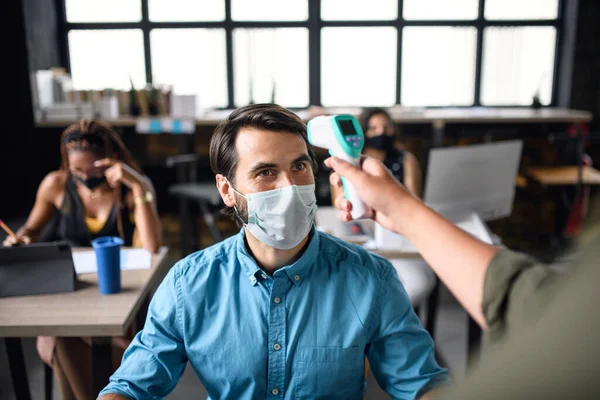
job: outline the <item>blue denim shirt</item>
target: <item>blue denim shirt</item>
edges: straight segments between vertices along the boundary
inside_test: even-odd
[[[184,258],[171,269],[152,299],[144,328],[135,338],[125,353],[122,364],[101,394],[118,393],[136,399],[162,398],[174,389],[188,360],[212,399],[360,399],[364,392],[364,358],[368,357],[371,368],[381,387],[395,399],[412,399],[446,380],[448,375],[435,361],[432,339],[419,322],[395,271],[389,262],[360,248],[313,229],[309,243],[300,259],[269,276],[261,270],[246,248],[243,232],[218,244]]]

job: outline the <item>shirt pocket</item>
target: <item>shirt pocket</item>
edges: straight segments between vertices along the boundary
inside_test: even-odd
[[[355,346],[350,348],[328,347],[299,347],[297,351],[297,360],[295,368],[296,378],[295,399],[361,399],[364,380],[364,352],[362,348]]]

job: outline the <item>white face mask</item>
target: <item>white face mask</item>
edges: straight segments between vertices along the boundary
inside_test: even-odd
[[[312,226],[317,209],[314,184],[299,186],[293,185],[278,189],[244,195],[233,189],[237,193],[247,200],[248,220],[245,226],[252,235],[265,244],[273,248],[286,250],[297,246],[308,234]]]

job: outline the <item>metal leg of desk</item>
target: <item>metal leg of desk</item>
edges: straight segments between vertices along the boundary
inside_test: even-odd
[[[11,377],[16,400],[30,400],[31,398],[27,374],[22,348],[21,339],[19,338],[4,338]]]
[[[181,197],[179,200],[180,210],[179,209],[180,217],[180,236],[181,256],[184,257],[190,253],[189,249],[190,235],[190,230],[191,218],[190,214],[189,203],[187,199]]]
[[[578,123],[576,128],[577,144],[577,148],[576,152],[578,172],[577,189],[578,194],[581,189],[583,182],[583,164],[584,162],[583,157],[585,153],[585,137],[583,133],[579,124]]]
[[[432,338],[435,338],[435,332],[437,315],[437,311],[439,302],[440,282],[439,278],[436,277],[436,282],[427,300],[427,316],[425,328],[428,331]]]
[[[480,354],[481,336],[482,338],[482,330],[475,320],[468,316],[468,349],[467,368],[470,370],[476,367]]]
[[[44,363],[43,365],[44,369],[44,384],[45,400],[52,400],[53,390],[53,379],[54,377],[53,370],[51,367]]]
[[[108,384],[112,371],[112,342],[110,337],[92,337],[92,393],[90,398],[95,399],[101,391]]]
[[[214,241],[217,243],[223,240],[221,233],[216,225],[214,217],[210,210],[206,201],[200,201],[199,203],[202,214],[205,221],[210,231]]]
[[[191,210],[192,201],[186,198],[182,197],[180,199],[180,224],[181,246],[182,258],[199,249],[198,242],[199,238],[197,221],[195,219]]]
[[[445,141],[445,122],[440,120],[435,120],[437,121],[433,121],[432,128],[432,141],[433,147],[440,147],[444,145]]]
[[[150,301],[152,295],[149,293],[144,300],[141,307],[136,316],[136,325],[135,329],[137,330],[136,334],[144,328],[145,322],[147,315],[148,310]]]
[[[200,236],[198,220],[194,217],[194,213],[192,212],[189,217],[189,229],[191,241],[189,254],[196,251],[200,248],[200,244],[201,236]],[[190,205],[194,204],[190,200]]]

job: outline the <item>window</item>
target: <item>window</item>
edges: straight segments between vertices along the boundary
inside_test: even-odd
[[[267,102],[273,101],[286,107],[307,107],[309,103],[308,46],[308,30],[304,28],[279,28],[277,29],[235,29],[234,34],[234,78],[236,83],[235,90],[235,106],[242,106],[250,103]]]
[[[404,0],[403,15],[405,19],[410,20],[475,20],[478,16],[478,0],[455,0],[451,1],[445,0]]]
[[[150,32],[150,37],[153,72],[153,81],[158,84],[173,85],[173,94],[196,94],[198,111],[208,108],[227,107],[227,87],[225,41],[225,29],[155,29]]]
[[[177,21],[181,22],[190,21],[223,21],[225,18],[225,7],[224,0],[149,0],[149,17],[150,21],[161,22],[170,22]]]
[[[250,1],[246,0],[231,0],[232,14],[233,21],[306,21],[308,18],[308,0],[254,0]]]
[[[396,29],[391,27],[343,27],[339,28],[323,28],[322,33],[321,58],[321,94],[322,104],[326,106],[390,106],[395,103],[396,73],[396,45],[397,36]]]
[[[406,27],[403,34],[402,59],[401,71],[402,75],[401,96],[402,104],[408,106],[441,106],[445,105],[460,106],[474,105],[474,81],[476,45],[476,29],[471,27]]]
[[[145,76],[142,30],[74,30],[69,33],[69,41],[71,58],[70,65],[74,88],[78,90],[101,90],[107,88],[122,90],[130,88],[130,78],[137,89],[143,87],[146,81]]]
[[[148,82],[172,86],[175,93],[196,94],[199,109],[239,107],[250,103],[273,101],[291,108],[303,108],[309,105],[340,106],[390,106],[396,104],[408,106],[523,106],[531,104],[534,94],[538,93],[542,104],[553,104],[562,25],[561,8],[564,0],[167,0],[64,0],[64,64],[71,73],[76,89],[130,88],[130,79],[138,89]]]
[[[105,0],[101,1],[91,0],[65,0],[66,18],[68,22],[77,23],[114,22],[136,22],[142,19],[140,0]]]
[[[553,69],[554,65],[554,52],[556,33],[554,27],[489,27],[484,32],[482,99],[483,105],[531,105],[534,94],[539,91],[541,103],[547,105],[551,103]]]
[[[492,20],[549,20],[556,19],[558,14],[558,0],[529,0],[525,1],[517,0],[486,0],[485,9],[485,18]]]
[[[360,0],[321,0],[321,19],[326,20],[393,20],[397,19],[398,13],[398,0],[372,0],[368,1]]]

